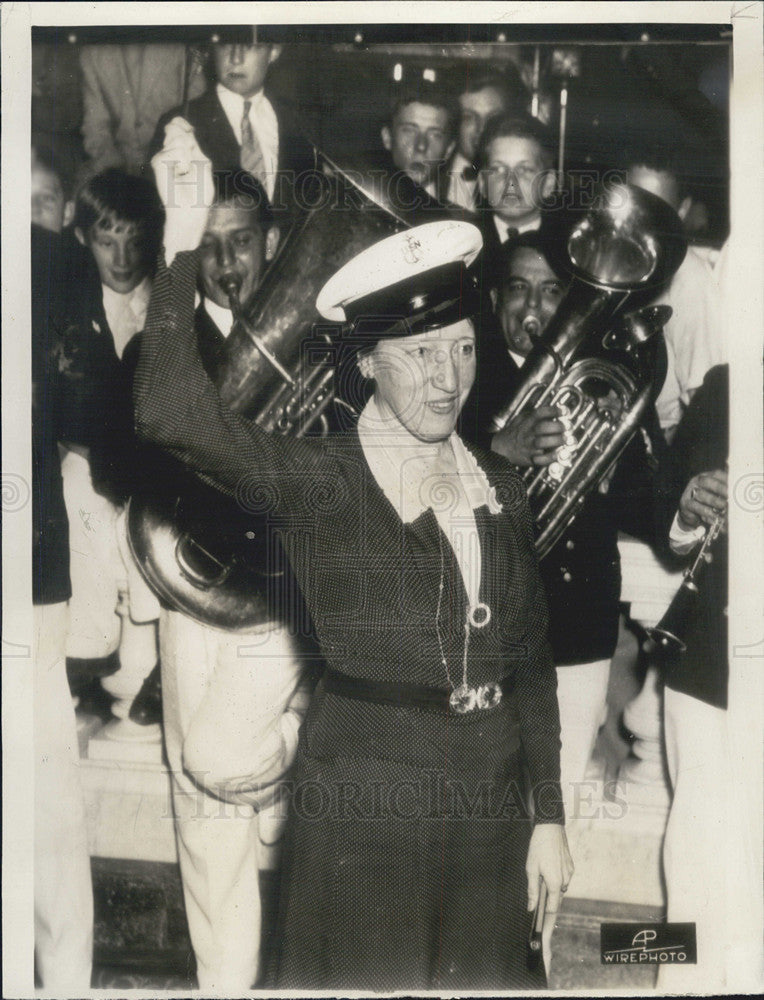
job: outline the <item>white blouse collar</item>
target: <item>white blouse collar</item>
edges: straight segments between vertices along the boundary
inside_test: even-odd
[[[380,488],[403,521],[409,524],[430,507],[440,521],[441,516],[451,517],[467,505],[471,511],[485,504],[493,515],[502,512],[495,491],[474,457],[454,431],[448,439],[453,453],[455,473],[439,468],[440,445],[420,441],[396,420],[383,416],[373,397],[366,405],[358,420],[358,432],[366,461]]]

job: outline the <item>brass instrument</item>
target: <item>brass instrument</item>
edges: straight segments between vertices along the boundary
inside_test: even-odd
[[[686,571],[681,585],[659,623],[655,626],[646,630],[649,637],[643,647],[644,653],[653,654],[657,651],[666,658],[675,658],[686,649],[684,640],[695,616],[699,590],[698,583],[703,566],[710,560],[711,548],[722,531],[726,521],[726,510],[719,512],[707,529],[701,545],[692,564]]]
[[[494,418],[488,430],[496,434],[520,414],[543,405],[556,406],[565,429],[564,443],[549,466],[528,468],[524,474],[537,529],[536,548],[540,558],[547,554],[579,511],[587,494],[609,474],[638,426],[655,392],[655,359],[659,331],[671,315],[669,307],[657,306],[617,318],[633,293],[665,282],[674,274],[684,258],[686,246],[679,217],[668,204],[645,190],[618,182],[603,189],[598,204],[574,225],[567,238],[567,259],[574,278],[542,336],[534,323],[525,328],[536,341],[522,368],[522,383],[506,406]]]
[[[267,431],[300,437],[316,425],[323,433],[329,428],[325,412],[334,400],[334,369],[330,335],[312,332],[309,351],[302,349],[320,316],[314,303],[321,288],[334,272],[371,244],[420,222],[437,220],[436,212],[418,210],[415,186],[405,178],[397,178],[394,188],[386,177],[363,170],[342,169],[319,153],[324,169],[306,177],[319,188],[315,207],[300,214],[251,301],[241,305],[237,277],[223,282],[235,323],[226,343],[226,358],[217,389],[230,408],[251,418]],[[269,619],[282,567],[277,566],[266,522],[194,477],[179,478],[177,474],[156,488],[155,497],[132,497],[128,509],[128,536],[132,552],[148,584],[165,602],[202,623],[231,631],[247,631]]]
[[[362,166],[341,168],[325,154],[319,154],[324,174],[315,178],[316,190],[310,195],[320,203],[297,219],[250,304],[245,304],[237,324],[227,340],[225,373],[219,387],[221,398],[236,411],[254,419],[263,429],[300,436],[317,421],[332,401],[331,338],[317,327],[306,348],[306,337],[321,319],[315,304],[319,292],[330,276],[363,250],[386,237],[416,224],[448,217],[448,211],[423,206],[415,183],[405,176],[396,175],[394,184],[388,174]]]
[[[529,314],[523,318],[521,325],[523,330],[529,337],[534,338],[538,336],[540,331],[541,325],[540,319],[534,314]]]

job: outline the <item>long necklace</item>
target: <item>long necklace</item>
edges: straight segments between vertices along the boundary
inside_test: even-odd
[[[452,690],[449,699],[450,708],[458,714],[465,714],[476,709],[491,709],[502,701],[502,687],[496,682],[489,682],[478,687],[470,687],[468,683],[468,656],[471,628],[481,628],[487,625],[491,618],[491,611],[489,606],[483,602],[468,606],[464,626],[464,635],[461,684],[454,686],[443,645],[440,625],[445,577],[445,564],[441,528],[437,524],[438,541],[440,560],[440,573],[435,625],[441,661],[449,684]]]

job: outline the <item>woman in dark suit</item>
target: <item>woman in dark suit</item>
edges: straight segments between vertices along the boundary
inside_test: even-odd
[[[524,957],[529,914],[543,876],[553,910],[573,871],[564,835],[559,783],[559,725],[544,599],[534,555],[530,519],[522,483],[500,457],[467,448],[453,430],[475,373],[473,307],[464,268],[480,250],[479,232],[465,223],[433,223],[382,241],[346,265],[319,295],[319,308],[328,319],[356,320],[358,368],[376,387],[353,430],[319,442],[273,436],[227,409],[200,364],[193,336],[194,281],[198,270],[197,251],[179,253],[170,269],[159,266],[136,382],[137,429],[206,477],[265,513],[278,533],[304,594],[328,668],[317,689],[301,735],[285,868],[274,982],[278,988],[453,989],[543,987],[543,971],[528,973]],[[534,816],[529,817],[521,777],[521,754],[531,779]],[[189,227],[187,209],[178,224]]]

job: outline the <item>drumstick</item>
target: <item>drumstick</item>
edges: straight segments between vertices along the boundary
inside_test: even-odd
[[[527,949],[526,964],[529,971],[533,971],[538,967],[542,954],[542,933],[545,917],[548,893],[546,885],[543,878],[539,877],[539,890],[537,906],[534,912],[533,920],[527,943]]]

